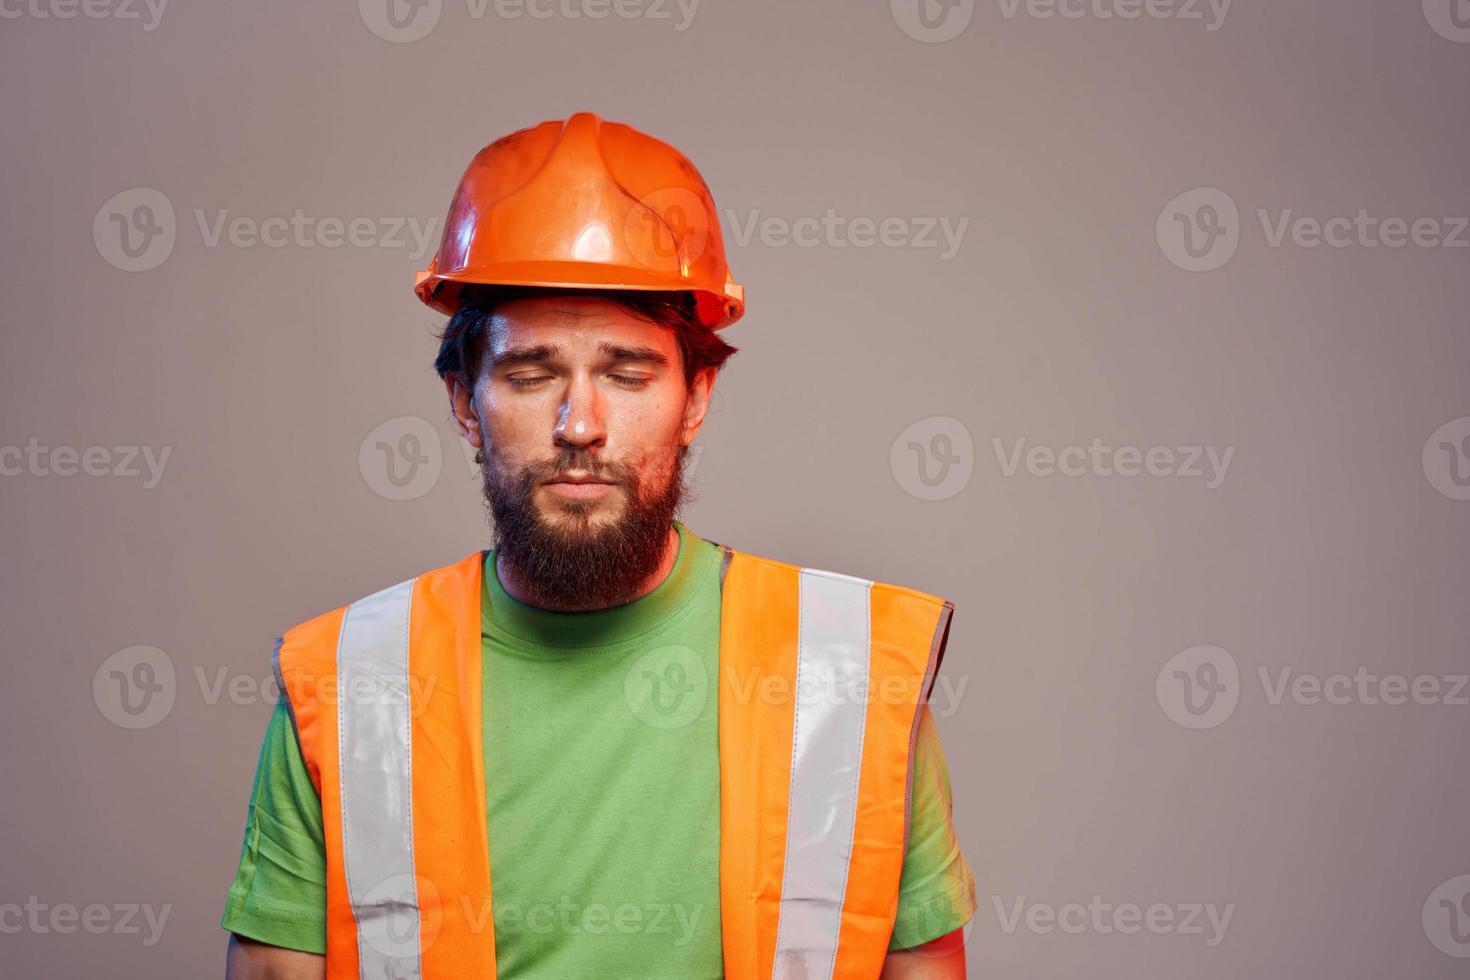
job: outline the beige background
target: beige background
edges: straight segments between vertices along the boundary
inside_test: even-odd
[[[218,976],[226,937],[216,925],[238,854],[274,636],[296,622],[486,543],[479,490],[454,443],[431,362],[438,317],[415,303],[413,246],[208,243],[198,220],[282,217],[438,221],[465,162],[486,141],[585,108],[669,139],[698,163],[716,194],[749,310],[702,441],[691,527],[744,550],[939,592],[958,606],[945,672],[963,692],[939,719],[954,783],[956,823],[983,901],[968,940],[974,977],[1463,977],[1470,963],[1447,918],[1470,873],[1470,706],[1442,703],[1273,703],[1258,671],[1440,678],[1442,695],[1470,668],[1470,509],[1450,467],[1470,415],[1470,248],[1271,245],[1258,214],[1452,219],[1470,214],[1470,46],[1442,3],[1237,0],[1224,16],[1100,18],[1121,0],[1091,0],[1077,19],[997,0],[949,9],[951,40],[928,41],[912,5],[702,1],[689,21],[671,4],[636,17],[519,16],[449,0],[419,9],[422,39],[389,41],[383,5],[171,3],[161,15],[56,18],[58,0],[7,1],[0,24],[5,136],[0,143],[0,446],[38,452],[1,478],[4,650],[0,904],[170,906],[159,942],[128,931],[114,910],[99,935],[0,926],[0,973],[8,978]],[[1008,472],[994,445],[1086,446],[1234,447],[1226,478]],[[1058,909],[1094,899],[1111,904],[1234,906],[1226,934],[1123,933],[1006,926],[1014,906]],[[804,248],[771,234],[733,241],[751,220],[821,218],[830,208],[840,220],[901,218],[889,242],[921,232],[924,218],[967,223],[958,251],[898,244],[860,246],[844,231]],[[138,645],[158,648],[173,671],[174,704],[137,730],[121,727],[107,658]],[[155,188],[173,209],[174,248],[151,269],[125,272],[111,214],[133,216],[132,188]],[[1201,645],[1219,646],[1239,671],[1207,728],[1189,729],[1171,657]],[[1172,198],[1216,187],[1235,205],[1212,269],[1185,271]],[[170,451],[161,477],[67,475],[67,448],[118,469],[128,446]],[[417,433],[427,469],[398,501],[375,445]],[[954,462],[931,501],[909,442],[942,450]]]

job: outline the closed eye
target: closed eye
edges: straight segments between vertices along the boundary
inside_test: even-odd
[[[644,388],[651,382],[651,378],[614,374],[608,375],[616,384],[635,390]],[[515,388],[529,388],[550,380],[549,376],[526,378],[508,377],[507,381]]]

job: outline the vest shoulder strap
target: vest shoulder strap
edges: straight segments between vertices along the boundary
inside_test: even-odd
[[[494,945],[487,941],[490,890],[480,718],[480,594],[484,552],[476,552],[455,563],[419,575],[296,626],[278,640],[274,661],[307,767],[320,796],[327,849],[328,978],[334,980],[371,976],[494,976]]]
[[[922,705],[927,700],[947,638],[952,602],[914,589],[770,559],[726,547],[722,575],[720,698],[722,925],[727,977],[877,977],[897,913],[898,890],[908,833],[913,754]]]

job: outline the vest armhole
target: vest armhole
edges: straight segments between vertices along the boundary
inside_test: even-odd
[[[298,745],[300,744],[300,733],[295,711],[285,679],[281,664],[281,653],[284,642],[284,636],[277,636],[271,656],[271,665],[280,700],[284,705]]]
[[[928,702],[946,651],[954,608],[953,602],[949,600],[942,600],[943,604],[931,644],[923,696],[924,704]]]
[[[723,593],[727,572],[733,557],[733,550],[728,544],[716,543],[722,552],[719,574],[719,584],[721,593]]]
[[[923,713],[928,703],[947,646],[954,605],[948,599],[943,602],[932,638],[924,680],[921,689],[921,697],[916,707],[909,738],[905,799],[903,839],[903,853],[907,856],[911,827],[916,748],[919,728]]]

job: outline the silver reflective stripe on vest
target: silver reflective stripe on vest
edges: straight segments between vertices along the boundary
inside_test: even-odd
[[[364,980],[417,980],[421,975],[418,905],[412,840],[410,708],[408,674],[409,624],[413,579],[353,603],[342,623],[337,660],[337,683],[342,836],[348,895],[357,924],[360,977]]]
[[[853,840],[866,713],[870,631],[869,580],[804,568],[799,577],[799,618],[795,709],[786,849],[773,973],[775,980],[828,980],[832,977]]]

